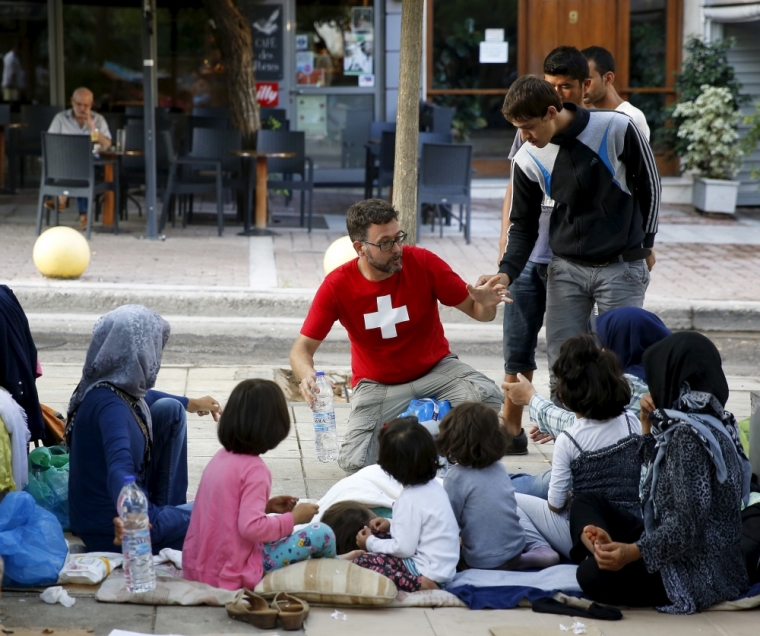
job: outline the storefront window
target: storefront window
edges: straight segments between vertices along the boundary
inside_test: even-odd
[[[80,86],[86,86],[94,92],[96,105],[102,110],[121,110],[124,106],[141,104],[143,99],[142,78],[142,16],[139,8],[74,5],[65,4],[63,16],[64,22],[65,77],[67,93]],[[178,10],[158,9],[158,106],[179,108],[188,112],[193,106],[221,106],[227,103],[224,71],[208,20],[206,9],[187,8]]]
[[[374,88],[375,58],[374,9],[372,0],[343,0],[335,2],[296,0],[296,84],[320,87],[347,86]]]
[[[45,104],[49,103],[49,76],[47,20],[47,10],[44,3],[16,3],[2,2],[0,6],[0,54],[3,58],[4,74],[8,76],[3,82],[2,101],[13,105],[27,103]]]
[[[515,131],[501,113],[504,96],[517,77],[517,52],[518,0],[434,0],[427,5],[433,16],[432,45],[432,68],[429,64],[428,94],[435,104],[456,108],[453,123],[456,140],[472,143],[474,162],[479,174],[483,176],[506,176],[510,167],[506,158]]]

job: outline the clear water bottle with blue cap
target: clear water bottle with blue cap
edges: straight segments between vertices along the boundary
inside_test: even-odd
[[[148,509],[148,501],[146,496],[136,483],[134,476],[124,476],[124,485],[120,493],[117,504],[117,509],[124,527],[124,537],[122,543],[122,551],[124,558],[124,567],[127,589],[134,593],[144,593],[155,589],[156,579],[153,560]]]
[[[312,407],[315,437],[316,454],[319,462],[332,462],[337,460],[338,454],[338,444],[334,403],[334,396],[331,384],[329,380],[321,370],[316,375],[316,382],[319,392],[314,394],[315,401]]]

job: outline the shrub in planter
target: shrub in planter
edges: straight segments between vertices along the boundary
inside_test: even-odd
[[[694,206],[706,212],[734,212],[739,183],[730,180],[738,172],[743,152],[737,143],[739,135],[737,129],[741,116],[734,96],[728,88],[702,84],[700,95],[693,100],[678,104],[673,115],[681,119],[677,135],[686,145],[682,158],[682,170],[695,170],[698,174],[694,188]],[[712,186],[719,187],[722,192],[710,196]]]

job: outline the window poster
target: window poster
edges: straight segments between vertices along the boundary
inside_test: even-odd
[[[368,76],[374,74],[374,19],[373,7],[351,7],[350,31],[344,31],[344,75]]]

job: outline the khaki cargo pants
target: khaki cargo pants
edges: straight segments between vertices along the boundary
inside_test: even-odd
[[[405,410],[412,399],[431,398],[442,401],[447,400],[454,406],[467,401],[482,402],[498,412],[502,406],[504,398],[502,391],[492,380],[462,362],[455,355],[451,354],[444,358],[427,374],[412,382],[395,385],[385,385],[369,380],[362,380],[354,389],[348,423],[348,431],[339,452],[338,465],[349,474],[369,465],[376,463],[378,454],[378,435],[383,423],[392,420]]]

